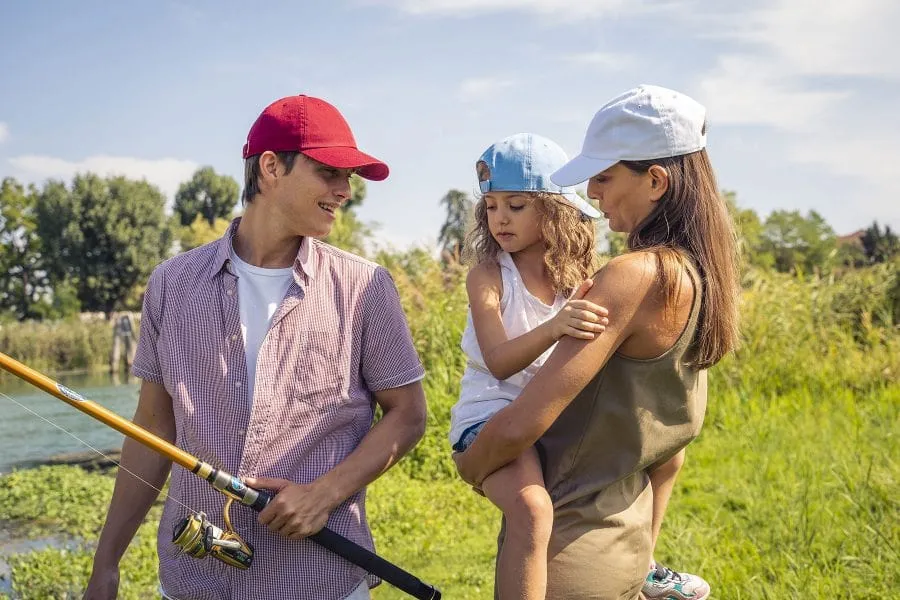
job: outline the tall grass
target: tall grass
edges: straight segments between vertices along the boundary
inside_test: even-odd
[[[84,323],[76,319],[57,321],[44,321],[6,322],[0,323],[0,351],[36,369],[56,373],[72,371],[98,371],[109,367],[109,358],[112,347],[112,325],[106,320],[89,321]],[[0,372],[0,382],[3,382],[3,375],[10,376]]]
[[[712,582],[715,599],[893,598],[900,575],[900,433],[900,263],[811,280],[757,271],[746,272],[742,300],[742,346],[712,370],[708,413],[701,437],[691,446],[666,519],[656,558],[676,568],[699,573]],[[394,275],[427,376],[425,383],[429,404],[428,429],[422,442],[394,469],[370,487],[368,511],[380,553],[442,589],[446,598],[491,598],[495,538],[500,516],[487,500],[472,493],[455,475],[447,440],[450,407],[456,400],[464,361],[458,346],[465,321],[464,270],[457,265],[443,266],[423,251],[378,255]],[[14,557],[14,586],[20,598],[50,598],[82,587],[90,565],[89,548],[72,551],[52,549]],[[123,598],[153,593],[153,529],[148,522],[132,545],[133,551],[123,567]],[[96,511],[108,501],[108,485],[100,497],[82,503],[81,496],[41,483],[40,502],[70,506],[72,510]],[[66,531],[70,526],[55,508],[45,520],[22,515],[5,493],[0,498],[0,520],[37,522],[44,531]],[[402,594],[384,584],[374,592],[375,599],[402,598]],[[46,477],[36,473],[15,475],[21,478]],[[0,480],[0,487],[13,485],[8,477]],[[19,478],[14,485],[33,489]]]

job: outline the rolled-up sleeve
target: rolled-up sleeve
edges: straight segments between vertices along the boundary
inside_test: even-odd
[[[163,291],[163,279],[162,267],[157,267],[150,276],[144,298],[142,308],[139,339],[131,372],[135,377],[161,384],[163,383],[162,369],[160,363],[158,346],[160,326],[162,318],[161,312]]]
[[[414,346],[407,320],[403,311],[395,284],[389,272],[380,266],[375,272],[366,296],[366,322],[362,339],[361,367],[362,375],[367,387],[374,392],[399,387],[423,379],[425,372]]]

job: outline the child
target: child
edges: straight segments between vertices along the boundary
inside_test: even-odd
[[[483,153],[476,166],[482,196],[476,207],[476,224],[469,240],[476,264],[468,275],[469,316],[461,345],[469,360],[461,384],[461,398],[452,409],[450,439],[454,452],[465,452],[489,418],[515,398],[552,352],[557,340],[566,335],[587,341],[602,333],[607,323],[607,310],[584,299],[596,267],[594,222],[600,213],[571,190],[551,183],[549,176],[569,161],[564,151],[552,141],[533,134],[516,134],[494,144]],[[507,537],[497,561],[497,587],[500,598],[544,599],[547,585],[547,549],[552,528],[553,506],[545,487],[536,448],[531,449],[483,480],[482,491],[504,514],[507,524]],[[665,463],[650,478],[664,490],[663,501],[667,499],[678,470]]]

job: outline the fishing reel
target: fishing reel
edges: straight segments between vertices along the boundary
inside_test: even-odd
[[[252,545],[244,541],[232,527],[229,512],[233,500],[230,496],[225,502],[223,514],[226,529],[223,530],[211,523],[203,512],[196,513],[182,519],[175,527],[173,531],[173,543],[184,553],[195,558],[202,559],[209,555],[231,566],[241,569],[248,569],[252,563],[254,551]]]

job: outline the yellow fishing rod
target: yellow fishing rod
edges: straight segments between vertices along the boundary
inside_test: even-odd
[[[274,497],[270,492],[249,487],[236,477],[197,458],[165,440],[5,354],[0,351],[0,367],[14,375],[125,435],[139,442],[205,480],[213,487],[228,498],[224,509],[225,531],[220,529],[208,521],[205,514],[199,513],[185,518],[177,525],[173,534],[173,542],[186,553],[196,558],[202,558],[209,555],[235,567],[246,569],[252,565],[253,549],[231,528],[229,510],[232,502],[237,501],[258,512],[262,511]],[[439,590],[365,548],[327,528],[322,529],[308,538],[419,600],[440,600],[442,594]]]

